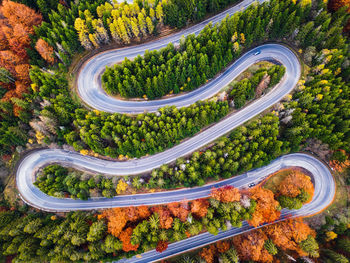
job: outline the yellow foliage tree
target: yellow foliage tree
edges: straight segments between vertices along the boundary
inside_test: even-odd
[[[234,32],[233,37],[232,35],[231,41],[234,42],[237,40],[237,32]]]
[[[80,154],[85,155],[86,155],[90,152],[86,149],[82,149],[81,151],[80,149]]]
[[[241,33],[240,36],[240,43],[243,44],[244,44],[246,40],[245,37],[244,33]]]
[[[336,238],[337,238],[337,234],[335,232],[331,231],[327,231],[326,234],[326,241],[328,242]]]
[[[118,180],[120,181],[118,182],[116,190],[117,194],[121,194],[126,191],[127,186],[128,186],[126,182],[125,183],[123,179],[120,179],[122,180]]]

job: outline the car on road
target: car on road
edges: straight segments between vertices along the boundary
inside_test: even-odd
[[[262,52],[259,50],[258,51],[254,53],[254,56],[258,55]]]
[[[251,183],[247,186],[250,188],[254,187],[256,184],[255,183]]]

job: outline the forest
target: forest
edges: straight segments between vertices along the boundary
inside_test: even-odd
[[[191,35],[181,40],[180,46],[169,46],[161,50],[146,52],[145,56],[124,62],[106,70],[103,80],[107,91],[129,97],[157,98],[167,94],[193,90],[211,79],[246,51],[259,44],[274,41],[287,44],[295,49],[305,64],[304,74],[292,95],[266,113],[236,129],[207,148],[198,150],[188,157],[177,159],[174,165],[164,165],[149,174],[118,181],[100,176],[89,177],[57,165],[45,167],[35,183],[44,192],[52,196],[85,199],[98,196],[111,197],[124,193],[127,187],[150,190],[198,186],[210,181],[230,177],[268,163],[279,155],[306,149],[310,139],[318,139],[330,149],[332,162],[343,165],[347,163],[350,139],[349,126],[349,104],[350,54],[348,34],[350,9],[341,1],[312,1],[272,0],[259,5],[255,4],[216,25],[209,25],[197,36]],[[135,116],[111,114],[85,108],[72,93],[70,64],[85,52],[111,44],[119,47],[156,38],[162,31],[185,27],[225,8],[238,1],[200,0],[135,1],[132,5],[123,4],[112,5],[103,0],[60,1],[56,0],[22,0],[12,1],[4,0],[0,8],[0,151],[2,161],[14,162],[21,152],[38,147],[69,147],[84,154],[124,159],[143,156],[165,150],[225,117],[235,109],[243,107],[246,103],[268,91],[259,88],[263,78],[270,78],[268,88],[275,86],[284,74],[284,67],[277,66],[255,72],[254,76],[235,83],[229,91],[227,100],[207,100],[185,108],[165,107],[154,113],[146,113]],[[0,201],[0,255],[18,262],[59,262],[112,260],[132,256],[153,248],[160,252],[165,250],[169,243],[206,231],[216,235],[218,230],[240,225],[244,219],[254,226],[264,224],[263,217],[269,222],[278,219],[280,208],[297,209],[310,200],[314,191],[305,176],[295,173],[284,180],[275,193],[258,187],[243,193],[233,188],[215,189],[209,198],[153,207],[117,208],[100,212],[71,212],[63,216],[34,210],[25,205],[15,205]],[[297,257],[320,257],[326,262],[349,262],[349,213],[344,216],[328,217],[317,233],[300,220],[289,220],[248,233],[203,249],[198,256],[201,260],[231,262],[239,260],[269,262],[287,250]]]
[[[243,220],[247,220],[251,226],[258,226],[267,222],[272,222],[280,217],[279,204],[272,191],[259,187],[251,189],[247,192],[242,192],[231,186],[226,186],[218,189],[213,188],[209,198],[149,207],[146,206],[108,209],[96,214],[80,212],[71,212],[65,218],[51,214],[43,214],[26,211],[13,211],[5,209],[0,213],[0,239],[3,244],[0,248],[3,255],[12,255],[16,261],[23,262],[53,261],[66,262],[116,259],[126,257],[155,248],[160,252],[164,251],[169,243],[184,239],[206,231],[212,234],[217,235],[218,231],[240,226]],[[275,229],[271,229],[272,236]],[[291,179],[292,183],[298,181]],[[294,185],[298,189],[299,185]]]
[[[180,42],[180,47],[175,49],[174,45],[170,44],[165,48],[158,51],[154,51],[146,52],[143,57],[139,56],[132,61],[126,58],[121,64],[117,64],[112,68],[107,67],[102,76],[102,82],[108,92],[112,94],[119,94],[123,97],[144,97],[150,99],[158,98],[170,93],[178,94],[181,91],[190,91],[202,85],[214,77],[217,73],[228,65],[234,57],[237,57],[236,53],[232,54],[233,44],[219,37],[213,29],[209,34],[201,34],[202,37],[189,36],[182,42]]]
[[[35,184],[40,190],[49,195],[62,198],[64,197],[77,198],[82,200],[86,200],[90,197],[95,197],[99,196],[108,197],[112,197],[117,194],[116,190],[118,185],[116,185],[115,181],[116,177],[114,177],[114,180],[103,177],[102,175],[93,177],[83,174],[76,172],[69,172],[68,169],[58,165],[52,165],[44,168],[42,174],[36,179]],[[120,183],[118,188],[122,187],[122,183]]]
[[[202,20],[209,13],[215,13],[228,6],[240,2],[237,0],[200,0],[195,2],[190,0],[175,0],[169,1],[164,6],[164,17],[165,24],[169,25],[174,27],[181,28],[185,26],[190,22],[194,22]]]
[[[72,121],[83,119],[85,124],[85,116],[95,117],[95,113],[82,108],[70,98],[68,87],[64,74],[58,72],[53,75],[46,73],[34,68],[31,72],[32,88],[32,93],[26,101],[21,101],[22,108],[32,113],[34,118],[29,122],[33,125],[28,125],[28,119],[19,122],[23,127],[4,122],[2,130],[4,134],[3,153],[9,153],[12,145],[25,145],[27,137],[23,131],[29,127],[33,128],[39,137],[45,137],[45,142],[56,141],[60,144],[67,143],[74,145],[76,150],[90,149],[100,154],[115,157],[121,154],[131,156],[139,156],[149,153],[153,153],[170,147],[180,140],[192,135],[202,127],[217,120],[226,114],[218,109],[219,116],[207,121],[199,127],[194,123],[195,129],[182,135],[172,137],[170,142],[166,132],[160,133],[155,142],[162,142],[152,148],[139,140],[146,140],[144,132],[140,132],[137,138],[121,138],[116,137],[111,140],[106,127],[107,139],[99,137],[91,127],[87,130],[77,128],[81,125]],[[236,32],[244,34],[245,42],[243,47],[248,47],[253,43],[258,43],[267,39],[277,39],[287,35],[291,40],[305,49],[303,56],[307,58],[318,55],[320,50],[332,47],[331,52],[337,50],[342,56],[342,63],[337,61],[339,69],[333,69],[337,75],[331,73],[330,68],[328,74],[320,75],[315,71],[315,75],[319,78],[325,77],[332,78],[341,83],[346,81],[350,67],[346,67],[348,50],[345,44],[346,39],[339,34],[341,27],[346,22],[346,13],[340,11],[333,16],[325,11],[318,14],[319,19],[314,19],[312,9],[291,3],[287,1],[278,3],[270,2],[271,8],[266,8],[267,3],[257,6],[251,7],[243,13],[237,13],[231,18],[224,20],[220,25],[208,26],[197,38],[209,39],[213,32],[217,32],[226,43],[232,43],[232,38]],[[283,136],[294,143],[290,144],[297,148],[303,140],[307,139],[309,134],[316,134],[316,138],[323,140],[329,140],[327,133],[332,135],[332,139],[339,142],[346,142],[348,136],[346,132],[341,137],[334,135],[340,127],[335,122],[340,118],[328,118],[328,123],[318,130],[327,134],[315,133],[310,130],[301,131],[299,127],[293,127],[293,123],[288,123]],[[268,31],[261,31],[267,26],[261,24],[253,29],[251,25],[256,23],[252,20],[261,21],[267,21],[273,14],[277,14],[279,9],[284,10],[285,15],[276,17],[281,20],[273,23],[268,25]],[[293,28],[286,28],[282,30],[277,30],[281,21],[289,14],[293,14],[293,19],[300,24],[288,22],[293,24]],[[320,34],[308,36],[318,39],[303,40],[300,35],[313,28],[320,30]],[[308,124],[308,119],[313,116],[319,120],[318,116],[326,116],[317,111],[316,115],[305,113],[305,108],[302,116],[304,123]],[[324,100],[347,96],[347,84],[341,88],[346,92],[333,94],[337,96],[325,96]],[[335,110],[336,114],[341,114],[342,119],[347,120],[346,112]],[[3,114],[9,119],[10,105],[6,103],[7,110]],[[302,28],[298,35],[292,34],[297,26]],[[300,110],[296,109],[293,114],[297,120]],[[310,63],[317,64],[316,58],[309,59]],[[321,34],[325,38],[327,33],[327,41],[320,41]],[[295,99],[299,96],[306,93],[296,92]],[[173,119],[172,114],[160,116]],[[314,82],[308,82],[309,87],[318,84]],[[99,122],[104,125],[105,121],[98,116]],[[341,124],[346,126],[342,129],[347,130],[347,122],[345,121]],[[253,14],[261,14],[263,20]],[[29,100],[39,102],[34,104],[27,102]],[[309,99],[313,105],[319,103]],[[295,101],[289,103],[294,108]],[[109,114],[100,113],[101,117]],[[215,116],[213,115],[206,112],[207,116]],[[188,42],[194,37],[190,35]],[[318,72],[326,72],[326,68]],[[321,8],[321,5],[312,8]],[[336,63],[332,60],[327,63]],[[99,132],[102,128],[94,130]],[[310,46],[311,41],[315,46]],[[176,125],[181,125],[178,120]],[[177,130],[178,135],[182,131]],[[336,102],[335,107],[340,104]],[[302,132],[302,136],[297,135]],[[338,145],[333,143],[329,145]]]
[[[350,239],[349,241],[350,231],[349,225],[350,219],[350,211],[347,207],[337,215],[333,217],[327,216],[325,221],[317,232],[309,227],[307,223],[300,219],[289,220],[271,225],[224,241],[220,241],[204,248],[169,260],[176,263],[189,262],[198,263],[202,260],[208,263],[219,261],[225,263],[237,263],[241,260],[246,260],[246,262],[272,262],[275,260],[289,260],[291,256],[299,263],[308,263],[312,258],[320,256],[323,262],[330,262],[349,263],[348,257],[350,250]]]
[[[283,142],[278,139],[279,125],[278,117],[271,114],[265,116],[258,120],[236,129],[230,134],[229,138],[221,138],[218,143],[209,149],[202,151],[196,151],[187,159],[181,158],[176,160],[175,166],[162,165],[159,169],[153,170],[150,176],[130,178],[130,182],[136,190],[142,187],[149,189],[153,189],[157,188],[168,189],[185,186],[188,187],[204,185],[208,181],[213,180],[218,180],[222,178],[229,178],[242,172],[265,165],[286,151],[283,145]],[[67,168],[64,173],[59,166],[55,166],[44,171],[43,175],[38,178],[36,183],[38,187],[46,193],[55,196],[60,197],[64,196],[64,192],[68,192],[74,197],[77,193],[81,193],[81,196],[86,197],[88,193],[91,178],[87,182],[75,173],[74,175],[67,176]],[[100,178],[95,178],[95,182],[102,183],[97,185],[97,189],[104,190],[103,186],[107,183],[110,187],[105,188],[115,189],[118,185],[115,178],[114,184],[108,180],[103,183],[98,181]],[[121,178],[120,182],[128,181],[122,179]],[[114,192],[112,196],[117,194]]]
[[[317,256],[319,247],[316,240],[316,232],[300,219],[290,220],[278,223],[265,227],[222,241],[213,244],[188,255],[180,256],[178,260],[170,261],[171,262],[193,262],[195,263],[203,261],[209,263],[216,262],[215,260],[225,263],[252,262],[273,262],[279,259],[284,260],[288,260],[288,256],[294,258],[297,256],[301,257],[296,261],[303,263],[303,258],[308,258]]]
[[[232,88],[229,92],[229,97],[233,102],[235,108],[238,109],[244,106],[246,102],[254,98],[257,98],[268,91],[269,88],[273,87],[281,80],[285,73],[285,66],[275,65],[270,68],[261,68],[257,70],[251,78],[246,78],[234,84]]]
[[[65,126],[64,130],[59,131],[59,133],[63,133],[66,141],[71,145],[75,143],[75,149],[78,150],[89,148],[100,154],[114,157],[120,154],[127,155],[130,157],[143,155],[147,153],[153,153],[170,147],[176,142],[168,142],[167,137],[172,137],[165,131],[157,137],[156,142],[160,142],[164,141],[166,143],[160,144],[161,148],[157,147],[150,147],[137,140],[147,140],[145,137],[146,134],[142,135],[143,132],[136,138],[127,137],[125,143],[124,140],[119,138],[109,146],[104,139],[103,141],[104,136],[97,136],[91,128],[86,131],[83,129],[70,131],[75,127],[71,127],[72,120],[84,119],[84,124],[74,122],[75,126],[82,127],[86,122],[86,116],[91,116],[95,117],[96,113],[89,111],[89,115],[85,109],[74,109],[76,106],[68,102],[69,98],[55,95],[53,94],[67,94],[63,85],[55,86],[50,78],[54,78],[49,74],[44,74],[38,71],[37,71],[31,80],[40,88],[34,95],[49,99],[52,104],[45,107],[44,112],[47,117],[59,126]],[[264,8],[265,4],[250,8],[246,11],[242,13],[238,13],[231,18],[224,21],[219,25],[208,27],[196,38],[202,38],[207,39],[215,32],[228,32],[222,35],[222,36],[226,43],[232,43],[232,36],[236,32],[243,32],[245,39],[245,45],[249,46],[249,43],[255,43],[261,41],[260,39],[268,38],[269,36],[260,35],[255,32],[250,32],[246,31],[252,23],[249,19],[250,16],[256,19],[255,13],[259,14],[263,17],[269,16],[271,11],[277,8],[280,8],[291,13],[300,14],[305,21],[298,19],[295,20],[298,21],[306,28],[308,16],[302,12],[308,12],[307,9],[289,2],[290,8],[285,8],[282,3],[272,8]],[[323,47],[314,47],[314,53],[318,53],[319,50],[328,46],[332,46],[334,51],[338,45],[339,47],[338,52],[342,53],[344,62],[348,60],[346,56],[347,52],[346,48],[342,49],[341,46],[345,40],[338,34],[340,27],[336,25],[344,23],[346,17],[344,13],[339,13],[339,15],[331,21],[328,26],[324,30],[331,34],[328,39],[333,39],[337,42],[334,46],[332,42],[322,42]],[[339,141],[346,142],[346,138],[342,138],[334,135],[336,131],[331,131],[330,128],[335,130],[341,127],[328,123],[327,128],[321,130],[324,132],[328,132],[333,135],[334,139]],[[341,81],[339,77],[343,76],[347,77],[348,68],[343,66],[346,64],[337,61],[338,65],[341,65],[338,76],[337,81]],[[282,31],[274,32],[274,28],[272,23],[271,28],[268,32],[271,37],[279,37]],[[289,129],[285,131],[287,137],[291,140],[298,139],[289,135],[291,133],[295,134],[293,127],[288,127]],[[328,77],[331,78],[335,76],[329,68],[328,74],[322,75],[317,75],[318,78]],[[197,126],[197,129],[219,119],[219,117],[215,117],[215,119],[209,121],[198,127],[198,124],[193,124],[193,126]],[[333,100],[338,96],[347,96],[347,92],[342,92],[341,94],[337,93],[336,96],[326,96]],[[346,120],[346,112],[336,110],[337,114],[343,114],[342,118],[337,120]],[[174,119],[174,118],[168,110],[169,113],[162,116],[167,118]],[[319,121],[326,115],[319,113],[316,115]],[[315,136],[323,141],[324,136],[320,134],[310,132],[317,135]],[[179,136],[181,139],[194,134],[189,132],[188,135]],[[313,28],[319,28],[319,24],[315,24],[312,20]],[[325,14],[321,12],[319,16],[325,16],[330,17],[330,14]],[[336,122],[337,118],[330,118],[329,122]],[[226,114],[218,110],[221,118]],[[291,29],[286,31],[286,35],[296,29]],[[345,125],[345,129],[347,129],[347,122],[343,121],[342,124]],[[100,116],[108,116],[108,114],[100,113]],[[140,153],[130,152],[130,148]],[[310,82],[309,85],[316,85],[316,82]],[[309,50],[306,50],[305,56],[309,55]],[[101,119],[100,123],[105,123],[101,117],[96,118]],[[206,112],[208,116],[216,116],[207,112]],[[292,143],[297,147],[301,143]],[[47,82],[51,82],[48,86],[43,84]],[[295,110],[294,116],[297,115],[298,110]],[[345,84],[342,89],[346,89],[348,88]],[[75,115],[72,115],[71,111],[75,111]],[[342,104],[336,103],[335,107]],[[57,82],[58,78],[57,76],[54,81]],[[308,123],[307,117],[304,123]],[[107,134],[107,140],[111,136]],[[102,128],[100,129],[94,129],[99,132]],[[299,39],[297,36],[291,38]],[[333,63],[334,59],[328,62]],[[172,139],[177,138],[176,134]],[[278,29],[278,24],[276,21],[276,26]],[[66,105],[63,109],[61,105]],[[46,112],[50,110],[50,115]],[[192,36],[187,38],[190,39],[194,37]],[[333,28],[332,30],[328,30],[328,28]],[[296,102],[292,101],[291,105]],[[323,117],[318,118],[321,114]],[[300,46],[304,46],[301,42]],[[315,19],[316,23],[319,20]],[[342,135],[347,137],[347,134]],[[254,28],[257,30],[258,26]],[[299,34],[303,33],[301,30]],[[296,92],[295,97],[298,96]],[[122,116],[121,119],[126,118]],[[326,68],[322,71],[325,72]],[[274,5],[272,1],[271,5]],[[98,123],[96,119],[95,123]],[[239,23],[238,21],[243,21]],[[333,67],[337,65],[332,65]],[[134,135],[136,134],[134,130]],[[126,145],[121,145],[121,143]]]

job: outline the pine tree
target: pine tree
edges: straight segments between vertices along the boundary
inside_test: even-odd
[[[271,239],[267,239],[264,244],[265,249],[270,253],[268,254],[275,255],[278,253],[278,250],[274,243],[273,243]]]
[[[337,247],[343,250],[348,253],[350,253],[350,240],[346,238],[339,238],[337,241]]]
[[[85,21],[80,18],[76,18],[74,26],[76,30],[77,30],[80,42],[83,47],[88,50],[93,48],[93,46],[89,39],[90,39],[88,32],[88,29],[85,23]]]
[[[161,2],[159,3],[158,4],[156,8],[156,17],[159,21],[160,25],[161,24],[163,23],[163,19],[164,15],[162,6]]]
[[[150,17],[146,17],[147,31],[148,29],[149,34],[152,34],[154,31],[154,26],[152,21]]]
[[[42,220],[40,218],[36,218],[38,219],[35,219],[31,221],[25,226],[23,230],[25,230],[23,231],[30,234],[34,234],[36,231],[40,230],[39,229],[42,225]]]
[[[317,242],[314,237],[313,238],[310,234],[307,239],[299,243],[301,249],[309,255],[309,256],[317,258],[319,255],[318,251],[319,247]]]
[[[7,84],[10,83],[14,83],[15,81],[15,80],[10,72],[5,68],[1,67],[0,70],[0,82],[7,83]]]
[[[231,263],[238,263],[239,261],[239,257],[237,251],[233,248],[230,249],[225,253],[230,260]]]
[[[335,252],[335,251],[328,249],[323,249],[322,252],[323,255],[327,258],[331,260],[333,261],[331,262],[344,263],[349,263],[349,260],[344,256],[340,254]]]
[[[101,240],[105,233],[107,229],[107,228],[104,221],[103,220],[99,220],[101,221],[94,222],[90,227],[89,231],[87,235],[87,241],[94,242]]]
[[[132,19],[130,23],[131,23],[132,32],[134,36],[137,40],[140,40],[140,31],[138,27],[136,18],[135,18],[133,19]]]
[[[138,26],[141,31],[144,37],[145,36],[147,35],[147,26],[145,16],[144,17],[143,13],[139,13],[138,16]]]
[[[130,43],[130,39],[128,35],[124,20],[125,18],[125,16],[123,20],[120,16],[117,21],[117,25],[119,36],[125,44],[126,43]]]

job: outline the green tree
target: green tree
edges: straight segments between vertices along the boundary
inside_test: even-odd
[[[300,242],[299,244],[301,249],[305,252],[310,256],[315,258],[319,257],[319,253],[318,251],[319,247],[317,242],[313,236],[309,235],[306,240]]]
[[[322,255],[323,255],[327,258],[331,260],[333,261],[331,262],[348,263],[349,261],[346,257],[340,254],[335,252],[335,251],[328,249],[323,249],[322,251]]]
[[[268,254],[275,255],[278,253],[278,250],[274,243],[273,243],[271,239],[267,239],[264,244],[264,248],[270,253]]]
[[[89,231],[87,235],[87,241],[94,242],[98,241],[102,239],[106,232],[107,228],[104,221],[100,220],[101,221],[94,222],[90,227]]]

